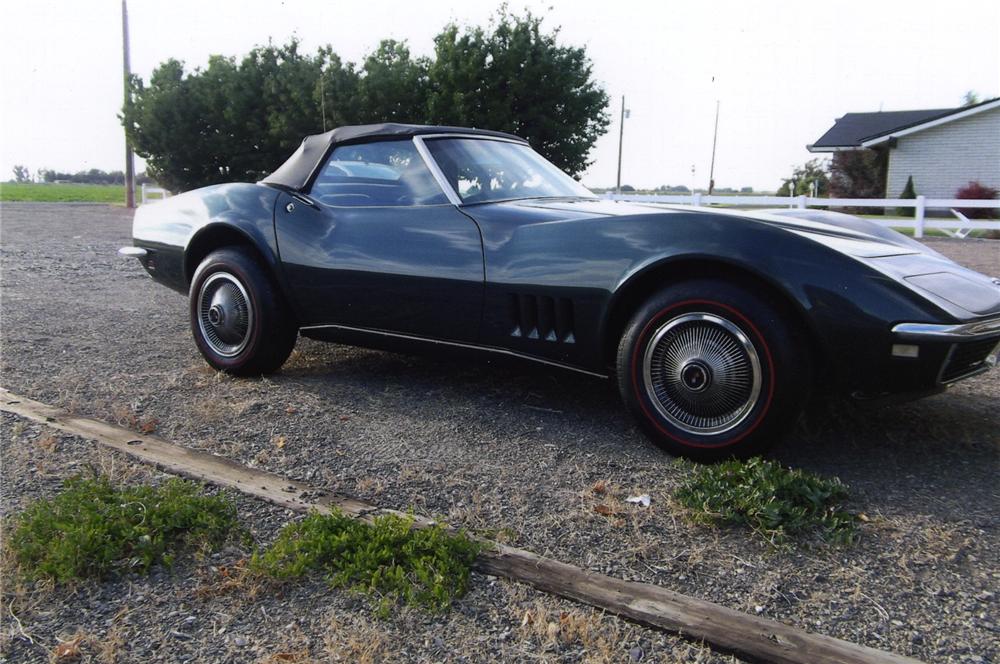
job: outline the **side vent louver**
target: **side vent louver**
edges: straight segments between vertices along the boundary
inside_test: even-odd
[[[509,318],[513,322],[511,336],[537,340],[564,343],[575,343],[574,329],[575,331],[573,304],[571,299],[519,294],[509,294]]]

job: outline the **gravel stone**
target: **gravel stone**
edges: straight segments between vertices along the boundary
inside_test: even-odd
[[[858,544],[844,549],[811,542],[777,552],[744,530],[706,528],[686,521],[669,497],[690,470],[649,444],[626,414],[611,382],[527,365],[441,356],[407,356],[301,340],[283,371],[262,379],[235,379],[211,372],[198,354],[188,328],[186,298],[153,283],[134,260],[116,257],[116,248],[130,243],[131,212],[106,205],[15,204],[0,207],[0,305],[3,315],[2,385],[27,397],[136,429],[147,427],[174,442],[311,483],[319,492],[347,494],[388,507],[409,509],[572,564],[662,586],[752,614],[761,605],[769,618],[869,646],[937,662],[1000,661],[998,602],[992,593],[1000,586],[1000,505],[995,490],[1000,461],[1000,374],[993,372],[960,383],[946,393],[918,402],[865,410],[842,401],[817,403],[771,455],[782,463],[842,479],[851,491],[851,509],[867,515]],[[443,617],[406,609],[379,621],[367,600],[329,589],[320,578],[256,594],[214,592],[214,581],[250,552],[235,546],[211,558],[180,561],[170,570],[79,585],[71,594],[4,582],[3,597],[37,645],[31,645],[8,614],[2,617],[0,659],[46,662],[58,639],[86,633],[82,649],[95,661],[101,646],[114,647],[122,661],[242,661],[286,655],[323,660],[360,661],[362,645],[382,661],[619,661],[641,642],[644,661],[733,662],[731,657],[514,584],[473,574],[470,593]],[[73,474],[100,472],[134,482],[161,482],[164,475],[83,441],[6,414],[2,419],[0,515],[9,518],[33,498],[52,495]],[[928,239],[926,244],[966,265],[994,276],[1000,271],[1000,241]],[[267,543],[295,514],[235,495],[241,517],[258,543]],[[625,509],[624,498],[645,493],[653,499],[648,509]],[[593,511],[600,502],[624,508],[609,518]]]

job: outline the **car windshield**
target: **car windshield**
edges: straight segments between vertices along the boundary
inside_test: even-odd
[[[496,140],[457,138],[426,139],[425,144],[447,180],[465,204],[528,198],[595,198],[594,194],[524,144]]]

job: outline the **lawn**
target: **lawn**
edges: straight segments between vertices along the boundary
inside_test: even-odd
[[[0,202],[26,201],[31,202],[82,202],[124,204],[124,187],[120,185],[62,184],[34,183],[0,183]],[[136,198],[139,199],[140,195],[137,188]]]

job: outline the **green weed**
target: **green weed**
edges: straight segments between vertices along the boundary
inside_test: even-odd
[[[825,541],[846,544],[852,543],[856,537],[857,517],[839,508],[848,495],[846,488],[838,479],[823,478],[804,471],[787,469],[775,462],[754,458],[746,461],[733,460],[710,466],[702,466],[673,494],[676,501],[690,510],[690,515],[696,522],[745,524],[774,544],[785,544],[792,538],[808,534],[817,534]]]
[[[9,544],[22,573],[30,579],[51,579],[62,582],[89,577],[105,577],[114,571],[127,570],[147,571],[155,563],[170,566],[181,549],[217,548],[238,532],[235,506],[223,496],[204,496],[198,484],[173,478],[160,486],[115,486],[106,479],[85,479],[77,477],[66,481],[63,490],[53,498],[37,500],[15,519]]]
[[[432,611],[441,611],[449,607],[453,599],[464,594],[467,588],[471,564],[480,550],[479,544],[462,533],[450,534],[439,526],[412,530],[412,520],[394,515],[377,516],[371,525],[337,512],[328,515],[311,514],[301,521],[286,526],[269,548],[256,554],[251,561],[251,570],[281,580],[300,577],[311,571],[325,572],[332,586],[344,588],[377,598],[379,613],[384,616],[399,602],[423,606]]]

